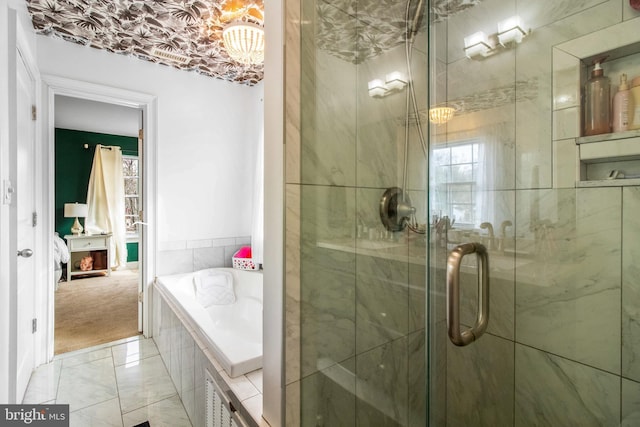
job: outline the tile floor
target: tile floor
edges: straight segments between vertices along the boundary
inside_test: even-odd
[[[156,346],[152,339],[146,339],[140,336],[56,356],[51,363],[41,366],[32,374],[23,403],[40,404],[52,403],[70,405],[70,427],[103,426],[131,427],[148,420],[152,427],[192,427],[190,422]]]

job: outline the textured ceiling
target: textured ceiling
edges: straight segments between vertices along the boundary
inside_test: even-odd
[[[404,43],[406,36],[406,15],[407,1],[411,1],[409,9],[410,21],[413,20],[419,0],[316,0],[315,16],[316,20],[316,43],[318,47],[343,60],[358,64],[383,53]],[[480,3],[483,0],[431,0],[431,22],[439,22]],[[419,31],[426,31],[427,19],[419,19]],[[423,4],[427,4],[427,0],[423,0]],[[420,12],[424,15],[424,7]]]
[[[159,63],[241,84],[254,85],[263,79],[264,65],[244,65],[231,60],[224,47],[221,35],[226,12],[231,8],[242,7],[263,10],[263,0],[26,0],[34,28],[38,33],[59,37],[72,42],[121,54],[129,54],[148,61]],[[316,0],[316,42],[318,47],[341,59],[357,64],[391,49],[404,42],[406,0]],[[432,21],[439,21],[475,5],[482,0],[434,0],[431,5]],[[415,10],[418,0],[412,0],[411,14]],[[422,28],[426,28],[426,22],[422,22]]]
[[[57,36],[69,41],[116,53],[133,55],[141,59],[163,64],[242,84],[253,85],[263,79],[263,65],[244,65],[231,60],[222,43],[221,36],[225,6],[239,4],[248,8],[254,7],[263,10],[262,0],[52,0],[26,0],[34,28],[38,33]],[[165,52],[165,56],[158,56],[158,50]],[[207,20],[213,23],[208,32]],[[184,63],[178,60],[184,57]]]

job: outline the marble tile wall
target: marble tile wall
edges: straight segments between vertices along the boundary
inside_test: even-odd
[[[207,268],[232,267],[232,257],[235,252],[243,246],[250,245],[251,241],[250,236],[242,237],[216,239],[207,239],[191,241],[161,242],[159,246],[157,265],[157,276],[192,272]]]
[[[468,347],[456,348],[449,343],[447,347],[446,360],[447,367],[446,402],[446,413],[447,425],[508,426],[513,425],[514,351],[513,342],[487,334]]]
[[[516,369],[515,426],[530,426],[543,424],[550,425],[610,426],[619,425],[620,413],[620,378],[615,375],[532,348],[516,344],[515,364],[526,368]]]
[[[353,1],[289,0],[286,7],[289,46],[287,50],[286,219],[286,425],[425,425],[427,388],[430,392],[430,422],[439,425],[634,425],[640,417],[640,290],[637,271],[640,195],[636,187],[575,188],[579,167],[574,138],[579,135],[580,85],[574,80],[580,64],[576,50],[592,50],[612,41],[583,42],[582,38],[622,22],[632,26],[640,15],[623,0],[593,0],[567,1],[483,0],[432,25],[435,46],[435,69],[426,74],[426,35],[420,34],[413,53],[414,74],[435,79],[430,99],[466,105],[447,126],[432,127],[431,144],[449,144],[472,139],[492,142],[481,163],[488,171],[478,178],[478,220],[492,222],[496,238],[502,238],[499,224],[509,221],[504,240],[490,248],[491,318],[486,335],[465,349],[447,343],[444,306],[444,265],[447,249],[433,244],[427,268],[427,240],[407,233],[385,234],[378,224],[379,195],[389,186],[403,186],[405,96],[398,94],[376,99],[368,95],[366,82],[403,66],[403,46],[352,63],[316,46],[315,40],[325,14],[355,37],[335,42],[346,50],[358,51],[358,38],[376,34],[375,24],[359,15]],[[463,38],[478,29],[495,34],[498,21],[518,13],[532,30],[524,42],[478,62],[464,57]],[[421,218],[428,218],[426,181],[428,170],[413,117],[410,121],[407,187]],[[463,271],[462,320],[466,327],[474,321],[476,298],[475,264],[470,260]],[[416,77],[416,92],[420,101],[427,98],[427,80]],[[452,238],[450,245],[478,238],[490,244],[483,231],[479,236]],[[427,347],[432,366],[424,365]],[[427,325],[433,338],[425,344]],[[436,285],[428,295],[427,281]],[[427,371],[434,381],[426,385]]]
[[[354,194],[353,188],[322,186],[306,186],[301,187],[301,210],[300,217],[307,220],[301,223],[300,284],[300,338],[301,375],[305,376],[318,370],[320,365],[327,362],[337,363],[355,355],[355,254],[322,247],[328,243],[337,242],[352,246],[355,237],[350,237],[355,217]]]
[[[622,216],[623,225],[622,244],[622,361],[621,371],[624,377],[640,383],[640,279],[640,267],[637,261],[640,254],[640,245],[636,236],[640,235],[640,217],[637,213],[640,206],[640,188],[636,187],[623,188],[622,196],[624,201]],[[640,407],[640,401],[636,401],[635,405]]]
[[[287,425],[366,425],[383,417],[391,425],[406,425],[408,420],[425,420],[424,377],[415,378],[407,373],[408,366],[424,371],[425,277],[426,238],[409,238],[407,233],[388,234],[381,225],[378,210],[381,195],[387,187],[402,186],[405,151],[406,91],[382,98],[369,97],[367,82],[397,70],[407,72],[403,45],[380,52],[369,60],[350,62],[316,44],[318,31],[326,33],[327,22],[341,21],[341,30],[354,34],[354,38],[340,37],[340,47],[357,52],[360,41],[376,45],[376,20],[366,19],[366,10],[349,3],[305,0],[287,5],[290,32],[301,22],[299,43],[292,37],[294,49],[287,49],[287,95],[286,198],[286,341]],[[426,157],[419,141],[416,116],[425,127],[426,109],[410,113],[407,183],[422,223],[426,221]],[[426,72],[426,35],[421,33],[412,56],[413,72],[422,75]],[[416,78],[415,91],[420,105],[426,105],[427,81]],[[392,259],[375,254],[393,251]],[[410,257],[422,263],[409,263]]]
[[[408,273],[407,262],[391,260],[359,255],[356,261],[357,276],[356,289],[357,296],[356,305],[356,352],[359,354],[401,338],[408,334],[408,318],[407,314],[408,288]]]
[[[407,425],[409,413],[409,395],[414,391],[409,389],[408,360],[408,338],[406,335],[397,339],[358,354],[356,361],[356,417],[358,425]]]
[[[475,416],[474,425],[631,425],[640,416],[637,373],[637,285],[638,272],[633,262],[639,247],[635,211],[637,207],[637,187],[575,188],[580,172],[575,141],[580,129],[580,59],[628,41],[629,27],[640,14],[631,11],[626,1],[551,2],[542,8],[540,2],[510,1],[483,2],[520,15],[533,31],[518,47],[478,62],[462,58],[459,46],[449,44],[448,67],[449,95],[479,92],[511,80],[514,87],[520,82],[536,82],[534,96],[514,97],[512,117],[504,107],[489,109],[494,117],[479,112],[459,117],[475,130],[499,120],[515,124],[513,142],[514,180],[502,189],[513,190],[508,212],[513,217],[514,247],[506,261],[503,254],[491,254],[492,292],[490,325],[488,333],[467,349],[448,346],[446,368],[447,388],[447,419],[464,424],[463,416]],[[472,8],[466,16],[452,17],[448,23],[449,37],[459,39],[472,21],[494,25],[500,17],[482,8]],[[467,283],[466,306],[463,321],[470,325],[475,307],[475,283]],[[501,383],[516,394],[501,397],[499,390],[474,397],[481,385]],[[492,363],[511,373],[510,378],[476,378]],[[501,355],[496,344],[490,354],[481,354],[481,346],[502,338],[510,350]],[[438,141],[465,134],[462,126],[454,122]],[[456,359],[474,365],[466,377],[460,375]],[[496,405],[492,399],[514,403],[515,413]],[[618,31],[606,32],[611,26],[624,22],[628,25]],[[461,79],[465,69],[478,71],[469,78]],[[447,338],[435,338],[441,347]],[[478,399],[486,399],[483,405],[474,405]]]
[[[540,208],[541,218],[533,223],[529,220],[530,210],[520,211],[516,220],[517,230],[538,227],[536,255],[528,264],[516,269],[517,294],[516,301],[516,333],[518,341],[610,372],[620,373],[620,313],[621,273],[621,250],[620,239],[622,228],[620,215],[622,204],[620,188],[596,188],[573,190],[547,190],[533,191],[532,203]]]

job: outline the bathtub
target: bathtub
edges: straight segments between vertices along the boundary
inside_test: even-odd
[[[262,367],[262,313],[263,277],[261,271],[247,271],[228,268],[212,269],[232,273],[234,280],[235,303],[227,305],[213,305],[205,308],[197,301],[193,278],[199,272],[158,277],[155,286],[162,296],[177,306],[180,311],[180,315],[188,317],[191,325],[199,334],[216,359],[232,379],[239,376]]]

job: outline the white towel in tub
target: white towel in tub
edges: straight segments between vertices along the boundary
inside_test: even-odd
[[[233,285],[233,277],[231,273],[222,271],[205,270],[194,275],[194,285],[197,299],[200,304],[205,307],[212,305],[222,305],[233,304],[236,300]]]

